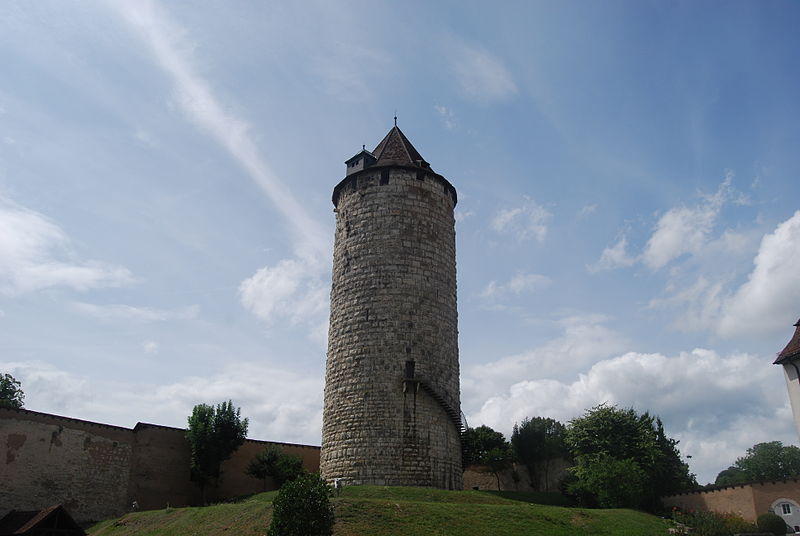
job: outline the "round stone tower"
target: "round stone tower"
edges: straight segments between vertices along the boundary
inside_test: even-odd
[[[336,223],[320,472],[328,480],[340,479],[347,484],[431,486],[448,489],[463,489],[460,440],[463,424],[460,408],[457,330],[454,209],[457,199],[455,188],[442,176],[434,172],[396,125],[372,152],[363,150],[347,161],[347,176],[333,189]]]

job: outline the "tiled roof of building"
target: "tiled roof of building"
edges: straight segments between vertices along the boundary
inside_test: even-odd
[[[57,533],[66,535],[85,535],[85,533],[75,522],[67,512],[62,505],[55,505],[39,511],[22,511],[12,510],[0,520],[0,536],[8,536],[44,533]]]
[[[375,165],[379,166],[384,165],[412,165],[428,167],[428,165],[419,153],[398,127],[394,126],[390,131],[371,153],[377,158]]]
[[[792,338],[783,350],[778,355],[773,364],[780,364],[800,357],[800,320],[793,325],[797,327]]]

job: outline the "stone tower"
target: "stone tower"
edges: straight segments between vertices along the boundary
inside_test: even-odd
[[[783,366],[784,373],[796,428],[799,436],[800,434],[800,320],[794,324],[796,329],[793,336],[782,351],[778,355],[774,363]]]
[[[454,208],[458,199],[453,185],[433,171],[396,125],[371,153],[365,149],[346,161],[347,175],[333,190],[336,221],[328,353],[327,358],[321,458],[321,473],[326,480],[341,479],[348,484],[428,486],[449,489],[462,489],[461,444],[462,421],[460,407],[457,329]]]

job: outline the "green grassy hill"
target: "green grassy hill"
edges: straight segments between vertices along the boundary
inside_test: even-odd
[[[559,536],[593,535],[614,536],[666,536],[668,523],[654,516],[631,510],[592,510],[540,504],[533,502],[553,502],[552,497],[537,494],[470,491],[451,492],[424,488],[359,486],[345,488],[341,496],[333,499],[336,518],[334,536],[503,536],[536,535]],[[271,518],[271,502],[277,492],[270,492],[251,497],[236,503],[222,504],[201,508],[184,508],[132,513],[117,519],[102,522],[88,530],[90,536],[264,536]]]

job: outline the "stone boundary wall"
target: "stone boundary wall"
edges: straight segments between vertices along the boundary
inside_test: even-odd
[[[514,463],[512,467],[499,473],[500,481],[500,490],[505,491],[541,491],[558,492],[561,481],[567,474],[567,469],[572,465],[563,458],[556,458],[550,460],[546,467],[544,462],[537,463],[537,480],[532,482],[526,466],[520,463]],[[498,491],[497,479],[488,467],[479,465],[470,465],[464,471],[464,489],[469,490],[473,489]],[[515,470],[519,480],[515,482],[513,475]]]
[[[143,510],[200,504],[199,487],[190,480],[190,452],[184,429],[144,423],[139,423],[132,429],[32,411],[0,408],[0,517],[12,509],[35,511],[61,502],[78,522],[96,521],[119,515],[128,510],[135,499]],[[222,476],[218,486],[207,490],[207,501],[219,500],[264,491],[264,483],[245,474],[246,465],[258,452],[271,445],[302,458],[305,469],[315,472],[319,470],[319,447],[248,439],[222,466]],[[274,483],[268,479],[266,489],[275,489]]]
[[[676,506],[684,510],[691,509],[712,511],[722,513],[734,513],[753,523],[760,514],[768,512],[773,502],[779,499],[790,499],[800,504],[800,481],[796,478],[780,481],[760,482],[731,486],[717,487],[665,497],[660,500],[667,509]]]

